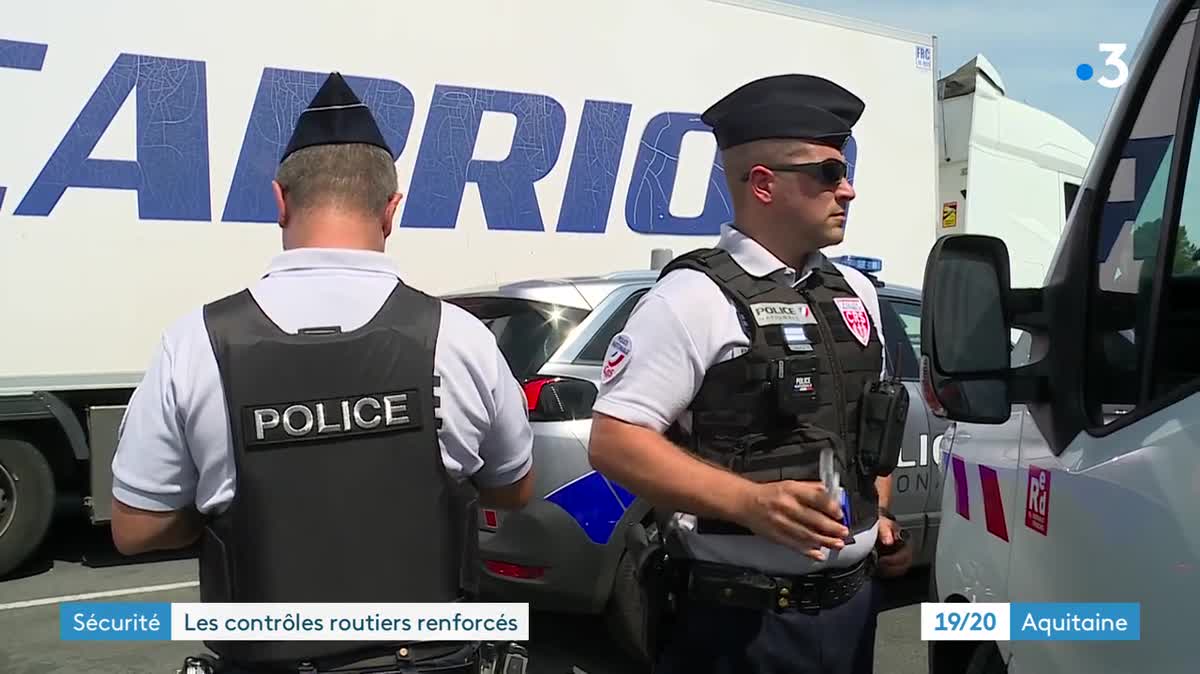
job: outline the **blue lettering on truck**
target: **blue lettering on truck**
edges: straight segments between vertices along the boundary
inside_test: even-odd
[[[136,190],[139,213],[143,219],[207,221],[211,220],[206,85],[206,71],[204,62],[127,54],[119,55],[13,213],[17,215],[47,216],[69,187]],[[89,156],[131,92],[136,98],[136,161],[93,159]]]
[[[0,39],[0,68],[38,71],[42,69],[48,45],[35,43],[22,42]],[[3,205],[6,190],[5,186],[0,185],[0,206]]]
[[[618,101],[585,100],[556,224],[544,223],[535,185],[560,162],[568,120],[563,105],[547,94],[437,84],[434,90],[420,143],[408,138],[416,110],[413,93],[401,82],[347,74],[347,81],[374,113],[397,158],[414,145],[417,155],[398,227],[454,229],[467,183],[477,186],[488,230],[547,231],[603,235],[608,225],[633,105]],[[136,191],[139,217],[149,220],[212,221],[206,63],[200,61],[122,52],[108,70],[13,211],[16,216],[48,216],[68,189],[77,187]],[[700,215],[684,217],[670,213],[680,151],[686,133],[710,131],[696,113],[671,111],[653,115],[642,130],[625,199],[625,221],[631,230],[642,234],[714,235],[733,213],[719,157],[715,154]],[[221,221],[274,223],[275,211],[268,185],[300,112],[316,92],[326,74],[265,67],[253,100]],[[93,159],[92,151],[130,95],[135,98],[137,161]],[[507,157],[499,160],[473,159],[477,137],[485,111],[514,116],[516,131]],[[40,71],[48,45],[0,39],[0,67]],[[853,140],[846,150],[852,184],[858,149]]]
[[[557,161],[566,125],[566,116],[561,104],[548,96],[537,94],[437,85],[433,94],[426,128],[416,160],[407,204],[400,222],[401,227],[454,228],[466,183],[473,182],[477,184],[488,228],[527,231],[543,231],[544,227],[533,184],[547,175]],[[471,159],[484,111],[512,114],[517,121],[510,155],[499,162]]]

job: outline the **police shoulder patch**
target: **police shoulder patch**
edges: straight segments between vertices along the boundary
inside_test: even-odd
[[[618,333],[611,340],[602,365],[601,382],[607,384],[620,374],[627,365],[631,357],[632,343],[631,337],[625,333]]]
[[[871,331],[870,317],[862,300],[858,298],[835,298],[835,302],[847,327],[852,334],[863,346],[867,346],[869,342]]]

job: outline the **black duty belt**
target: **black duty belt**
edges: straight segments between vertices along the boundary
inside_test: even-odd
[[[686,586],[685,593],[688,600],[756,610],[773,610],[778,612],[793,610],[813,613],[834,608],[854,597],[870,579],[874,569],[874,553],[850,566],[795,576],[766,574],[747,568],[689,560],[684,575]]]
[[[731,535],[752,536],[757,535],[751,530],[741,525],[731,522],[723,520],[711,518],[698,518],[696,526],[694,530],[696,534],[705,535]],[[852,535],[847,537],[844,541],[848,546],[856,541]]]
[[[527,671],[528,653],[524,647],[516,643],[499,644],[484,642],[477,645],[445,645],[426,642],[390,650],[386,654],[364,655],[357,658],[348,658],[352,662],[312,664],[308,663],[288,667],[280,666],[246,665],[224,662],[207,654],[189,657],[178,674],[227,674],[233,672],[240,674],[407,674],[415,673],[460,674],[510,674],[523,674]]]
[[[741,525],[725,520],[701,517],[697,519],[695,530],[696,534],[737,535],[751,536],[755,535],[753,531]]]

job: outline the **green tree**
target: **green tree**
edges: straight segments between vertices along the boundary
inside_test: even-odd
[[[1188,236],[1187,226],[1181,226],[1178,230],[1173,259],[1172,272],[1175,276],[1194,274],[1200,267],[1197,245],[1191,242]],[[1156,257],[1162,218],[1140,224],[1136,227],[1133,235],[1134,253],[1134,259],[1151,260]]]

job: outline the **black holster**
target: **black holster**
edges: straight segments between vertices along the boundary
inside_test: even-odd
[[[178,674],[220,674],[223,668],[222,664],[217,661],[213,656],[206,654],[198,654],[198,655],[186,657],[182,667],[178,670]]]
[[[661,539],[651,540],[641,524],[629,528],[626,538],[628,554],[632,556],[643,608],[642,639],[646,657],[651,664],[657,660],[671,631],[675,616],[674,593],[677,576],[674,563]],[[659,538],[663,534],[660,527]]]
[[[902,445],[909,404],[909,394],[903,382],[892,380],[870,382],[865,386],[861,396],[858,437],[860,462],[864,476],[886,477],[892,473],[897,466]]]

